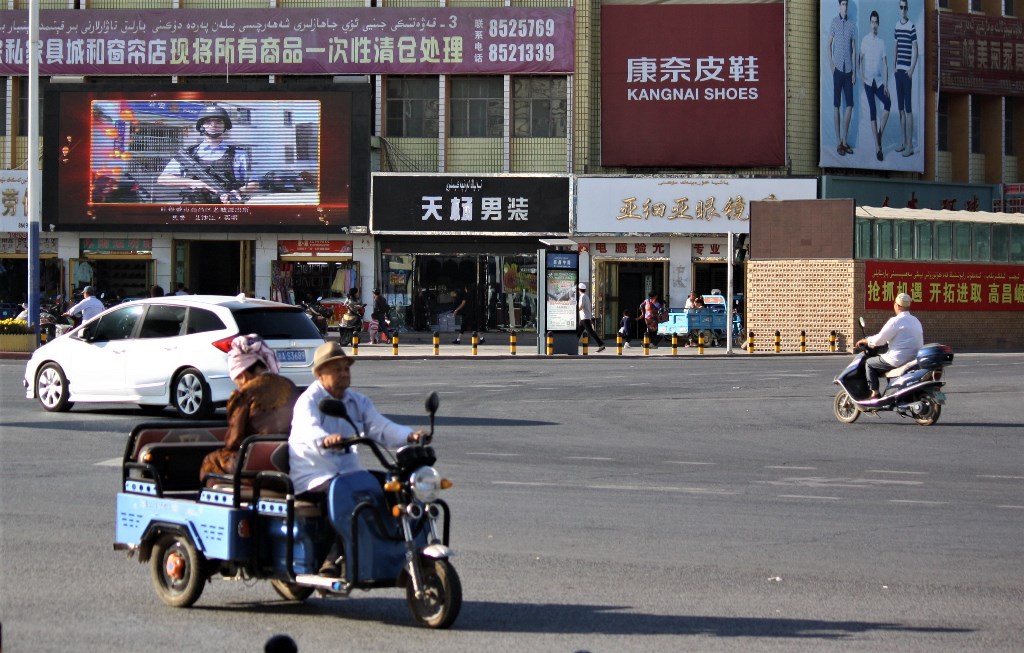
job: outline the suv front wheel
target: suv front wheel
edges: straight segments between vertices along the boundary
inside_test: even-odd
[[[187,419],[204,419],[212,415],[214,408],[209,387],[201,373],[197,369],[189,367],[183,370],[178,374],[172,386],[172,404],[180,416]]]

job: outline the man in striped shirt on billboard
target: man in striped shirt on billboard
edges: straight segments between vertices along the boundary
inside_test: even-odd
[[[912,81],[918,60],[918,41],[915,24],[909,20],[908,11],[909,0],[899,0],[900,19],[895,28],[895,80],[897,99],[902,135],[902,143],[895,151],[903,153],[904,158],[914,155],[913,137],[914,133],[912,105],[913,88]]]

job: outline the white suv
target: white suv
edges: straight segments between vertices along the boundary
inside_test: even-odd
[[[127,402],[158,410],[171,404],[183,418],[207,418],[218,405],[224,405],[235,387],[228,373],[227,355],[232,339],[240,334],[257,333],[275,350],[283,374],[302,388],[313,382],[312,363],[314,350],[325,341],[317,328],[300,307],[269,301],[238,297],[191,295],[144,299],[115,306],[36,350],[28,361],[23,381],[27,398],[37,398],[47,411],[66,411],[76,402]]]

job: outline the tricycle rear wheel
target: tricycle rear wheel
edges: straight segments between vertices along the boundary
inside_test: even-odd
[[[286,600],[304,602],[313,592],[313,587],[304,586],[282,580],[272,579],[270,583],[277,594]]]
[[[461,610],[462,596],[461,582],[455,569],[446,559],[424,559],[420,569],[423,585],[423,594],[421,598],[416,598],[411,575],[407,579],[407,600],[414,618],[420,624],[431,628],[440,629],[447,628],[453,624]]]
[[[192,605],[202,594],[206,581],[204,558],[186,537],[171,533],[165,533],[159,537],[153,547],[150,560],[152,580],[157,594],[164,603],[173,607],[187,607]]]

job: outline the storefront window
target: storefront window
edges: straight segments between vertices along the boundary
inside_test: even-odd
[[[974,261],[987,262],[991,260],[991,228],[989,224],[975,224],[973,228],[973,253],[972,258]]]
[[[972,248],[971,239],[972,225],[969,223],[954,223],[954,260],[959,261],[968,261],[972,260]]]
[[[1024,225],[1011,225],[1010,245],[1009,249],[1010,261],[1016,263],[1024,263]]]
[[[875,225],[876,232],[875,249],[873,258],[882,260],[893,259],[893,224],[891,220],[878,220]]]
[[[932,235],[933,224],[926,222],[915,222],[916,244],[915,258],[918,260],[933,260],[933,233]]]
[[[513,137],[554,138],[562,138],[566,137],[567,95],[566,78],[553,76],[513,76],[512,111],[513,126],[512,133]]]
[[[898,221],[895,223],[896,231],[896,246],[897,244],[896,258],[903,260],[908,260],[913,258],[914,254],[914,238],[913,223],[910,221]]]
[[[389,76],[386,80],[386,135],[392,137],[418,137],[437,138],[438,134],[439,99],[438,78],[429,76],[415,77]]]
[[[1010,225],[1004,224],[995,224],[991,226],[992,234],[991,261],[996,262],[1007,262],[1008,258],[1010,242]]]
[[[859,259],[870,259],[872,256],[871,241],[871,234],[872,224],[870,220],[862,219],[857,219],[855,225],[855,257]]]
[[[303,302],[313,303],[327,299],[344,297],[350,288],[358,286],[358,263],[350,261],[284,261],[272,262],[271,299],[285,303],[296,304]]]
[[[947,261],[952,259],[952,225],[948,222],[937,222],[935,225],[935,237],[934,260],[940,260]]]
[[[503,78],[498,76],[484,77],[452,77],[450,99],[450,135],[455,138],[466,137],[502,137],[504,123],[503,102]]]

